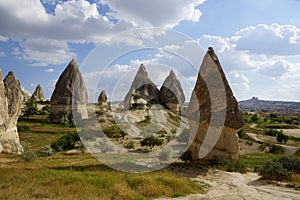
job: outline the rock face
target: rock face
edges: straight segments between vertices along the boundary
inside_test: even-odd
[[[159,91],[157,87],[151,80],[148,76],[148,74],[144,65],[142,64],[141,64],[132,84],[129,91],[126,96],[124,100],[124,104],[125,108],[131,108],[130,102],[132,97],[132,95],[135,100],[141,98],[142,98],[148,102],[154,103],[158,103],[159,101]]]
[[[29,101],[28,100],[32,97],[28,94],[23,90],[22,89],[23,98],[23,102]]]
[[[51,97],[51,107],[50,118],[52,122],[57,123],[61,123],[62,119],[72,120],[74,117],[83,119],[87,118],[87,113],[86,106],[88,99],[88,97],[84,81],[77,65],[76,61],[73,59],[68,65],[59,78],[55,86],[55,89]]]
[[[190,123],[190,137],[194,137],[189,148],[193,160],[202,159],[210,159],[216,156],[233,160],[237,160],[238,156],[238,137],[236,134],[239,129],[244,125],[243,119],[239,110],[237,102],[227,81],[217,56],[212,48],[210,47],[204,58],[200,69],[195,87],[193,91],[187,113]]]
[[[2,79],[2,73],[0,69],[0,128],[0,152],[13,153],[22,154],[23,150],[22,146],[21,146],[17,130],[17,121],[21,113],[21,109],[23,100],[23,96],[20,84],[18,80],[14,76],[13,72],[9,72],[3,82]]]
[[[45,100],[43,91],[41,85],[39,84],[36,88],[33,94],[32,93],[32,98],[33,98],[37,101],[43,101]]]
[[[174,72],[171,70],[169,75],[164,82],[160,90],[159,95],[159,99],[161,104],[169,109],[173,112],[177,114],[180,114],[181,109],[185,100],[185,98],[183,90],[181,85]]]
[[[108,106],[107,101],[108,98],[107,97],[105,90],[103,90],[100,94],[98,98],[98,105],[103,106]]]

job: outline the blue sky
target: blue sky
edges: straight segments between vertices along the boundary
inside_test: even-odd
[[[233,91],[238,100],[247,99],[257,95],[260,99],[292,100],[300,101],[300,1],[294,0],[244,0],[240,1],[232,0],[146,0],[142,1],[138,0],[73,0],[69,1],[61,0],[0,0],[0,67],[4,76],[10,71],[14,71],[23,88],[31,94],[38,83],[42,85],[46,98],[50,98],[56,81],[63,70],[72,58],[76,59],[84,76],[91,100],[104,88],[112,100],[122,99],[129,87],[132,79],[139,65],[143,62],[147,67],[150,77],[160,86],[170,70],[173,69],[182,82],[188,101],[196,78],[199,67],[203,57],[203,51],[209,46],[213,46],[220,60]],[[189,62],[182,58],[188,58]],[[148,27],[158,27],[153,29]]]

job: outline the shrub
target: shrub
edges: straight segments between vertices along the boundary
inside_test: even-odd
[[[278,160],[274,159],[264,163],[263,167],[259,170],[259,175],[261,175],[264,179],[280,181],[283,180],[291,180],[292,176],[292,174],[289,170],[284,168],[282,164]]]
[[[134,148],[134,144],[133,141],[128,141],[130,142],[125,143],[123,146],[128,149],[133,149]]]
[[[159,154],[158,157],[161,161],[168,161],[172,159],[173,153],[171,148],[169,147],[164,148]]]
[[[52,150],[51,146],[47,145],[45,146],[41,148],[40,147],[39,153],[43,156],[50,156],[54,154],[53,149]]]
[[[282,129],[277,135],[277,142],[282,143],[282,141],[285,145],[286,144],[289,138],[288,136],[282,133]]]
[[[34,114],[38,114],[38,110],[36,100],[34,98],[30,98],[29,100],[25,102],[25,106],[23,111],[23,115],[27,117],[29,117],[29,116]]]
[[[276,136],[281,132],[273,129],[269,129],[265,131],[264,130],[264,134],[270,136]]]
[[[290,171],[291,171],[295,172],[300,173],[300,158],[296,157],[288,156],[284,156],[277,159],[277,161],[281,163],[284,168]]]
[[[22,132],[26,133],[30,132],[30,128],[27,126],[17,126],[17,128],[18,132]]]
[[[246,143],[246,145],[252,146],[253,144],[253,142],[248,140]]]
[[[283,148],[277,145],[272,145],[270,148],[269,152],[275,154],[279,154],[283,153]]]
[[[163,144],[163,140],[155,137],[153,136],[146,138],[140,142],[141,144],[141,146],[149,146],[151,150],[154,146],[159,146]]]
[[[245,129],[240,129],[242,130],[239,130],[237,134],[238,134],[239,138],[243,139],[248,137],[247,136],[247,135],[245,131],[243,130]]]
[[[35,151],[29,148],[27,144],[23,143],[22,142],[23,150],[22,159],[28,162],[32,162],[36,160],[37,159],[37,155]]]
[[[74,149],[75,147],[76,142],[80,141],[80,137],[78,136],[77,132],[72,132],[74,133],[69,133],[63,136],[56,141],[51,144],[51,148],[52,148],[57,151],[61,151]]]

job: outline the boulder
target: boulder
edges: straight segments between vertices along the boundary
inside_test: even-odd
[[[159,95],[159,100],[161,104],[176,114],[180,114],[181,113],[181,109],[185,100],[185,98],[183,90],[179,80],[177,78],[173,70],[171,70],[169,75],[164,82],[160,90]]]
[[[42,88],[40,84],[39,83],[35,90],[33,94],[32,93],[32,98],[33,98],[37,101],[43,101],[45,100],[44,95]]]
[[[2,73],[0,69],[0,114],[1,112],[0,119],[0,138],[1,152],[22,154],[23,148],[20,143],[19,136],[17,130],[17,121],[21,112],[22,104],[23,100],[23,96],[20,84],[18,80],[14,76],[13,72],[9,72],[3,82],[2,79]]]
[[[190,145],[188,150],[190,151],[193,160],[204,159],[210,159],[214,157],[220,157],[233,160],[238,160],[238,137],[236,133],[242,128],[244,124],[243,119],[238,107],[238,104],[229,85],[218,58],[212,48],[210,47],[203,60],[198,76],[195,87],[193,91],[187,112],[190,124]]]
[[[148,102],[155,103],[159,103],[159,91],[157,87],[151,80],[148,76],[148,74],[144,65],[142,64],[141,64],[137,73],[134,79],[129,91],[125,97],[124,102],[124,106],[126,109],[130,109],[130,102],[132,98],[137,99],[142,98]]]
[[[74,116],[77,119],[86,119],[88,116],[87,112],[86,105],[88,101],[88,96],[84,81],[77,64],[75,60],[73,59],[68,65],[59,78],[55,86],[54,92],[52,93],[51,100],[51,105],[50,118],[52,122],[56,123],[60,123],[64,120],[73,120]]]
[[[98,105],[100,106],[104,106],[104,107],[108,106],[107,101],[108,98],[107,97],[105,90],[103,90],[100,94],[98,98]]]

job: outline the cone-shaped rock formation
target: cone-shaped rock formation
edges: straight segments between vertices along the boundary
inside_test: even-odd
[[[86,103],[87,105],[88,97],[87,92],[84,81],[77,65],[76,61],[73,59],[68,65],[59,78],[55,86],[55,89],[51,97],[51,106],[50,119],[55,123],[61,123],[62,119],[72,120],[75,116],[83,119],[87,118]]]
[[[21,146],[17,130],[17,121],[21,113],[21,109],[23,100],[23,96],[20,84],[18,80],[14,76],[13,72],[9,72],[3,82],[2,77],[2,73],[0,69],[0,128],[0,152],[13,153],[21,154],[23,150],[22,146]]]
[[[45,100],[44,95],[42,88],[40,84],[39,83],[35,90],[33,94],[32,93],[32,98],[33,98],[37,101],[43,101]]]
[[[98,98],[98,104],[101,106],[108,106],[107,101],[108,98],[107,97],[105,90],[103,90],[100,94]]]
[[[211,47],[210,47],[204,58],[200,69],[195,87],[193,91],[187,113],[190,123],[190,138],[194,137],[194,140],[190,140],[191,144],[189,150],[193,159],[209,159],[215,157],[215,156],[234,160],[238,159],[238,137],[236,134],[238,130],[242,127],[244,123],[238,107],[238,104],[227,81],[224,73],[222,69],[218,58]]]
[[[159,91],[156,86],[151,80],[148,76],[148,74],[144,65],[142,64],[141,64],[132,84],[129,91],[126,96],[124,100],[125,109],[126,108],[132,108],[132,103],[141,98],[145,100],[147,102],[158,103],[159,101]]]
[[[164,82],[160,90],[159,95],[159,99],[161,104],[169,109],[173,112],[177,114],[180,114],[181,109],[185,100],[185,98],[183,90],[181,85],[174,72],[171,70],[169,75]]]

